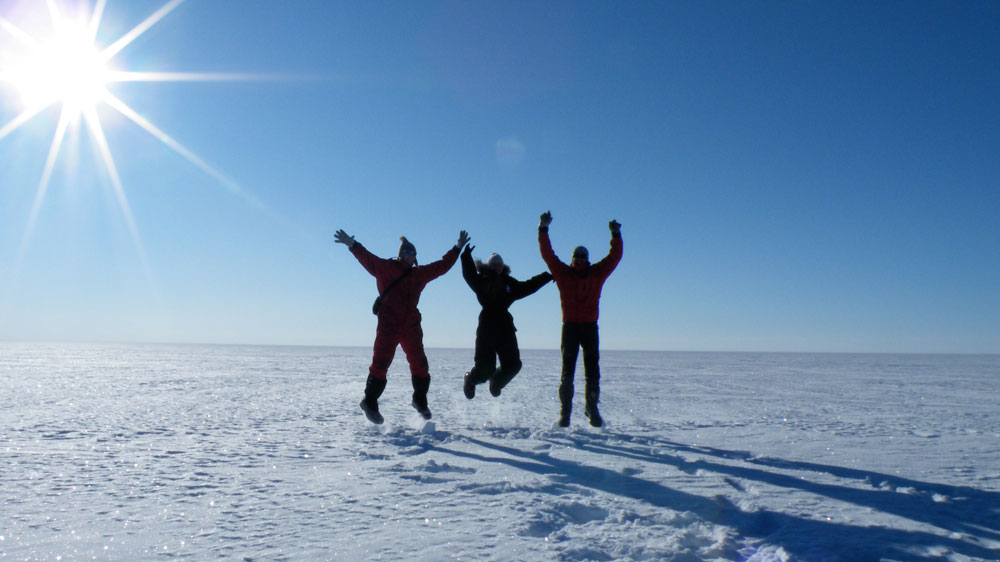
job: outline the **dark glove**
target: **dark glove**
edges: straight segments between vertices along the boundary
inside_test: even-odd
[[[539,223],[539,228],[547,228],[551,224],[552,220],[552,216],[550,211],[547,211],[541,215]]]

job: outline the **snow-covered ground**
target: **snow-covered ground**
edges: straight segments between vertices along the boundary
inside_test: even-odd
[[[1000,356],[970,356],[669,353],[602,352],[604,429],[590,428],[582,414],[582,364],[572,427],[556,428],[559,359],[557,351],[525,351],[523,371],[498,399],[482,388],[472,402],[461,394],[462,376],[471,364],[472,350],[430,350],[432,422],[424,424],[409,405],[410,383],[404,356],[398,353],[381,406],[386,425],[369,425],[358,408],[370,355],[368,349],[213,346],[48,345],[0,343],[0,560],[148,560],[153,558],[275,560],[739,560],[744,561],[997,560],[1000,554]]]

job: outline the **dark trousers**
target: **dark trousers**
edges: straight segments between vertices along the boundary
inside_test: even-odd
[[[522,366],[515,328],[512,321],[506,318],[492,319],[481,317],[477,333],[474,358],[475,364],[470,373],[470,379],[476,384],[484,383],[492,378],[497,378],[496,383],[501,388],[507,384],[520,370]],[[500,368],[495,367],[499,358]]]
[[[574,392],[574,379],[577,360],[580,348],[584,349],[583,354],[586,388],[586,405],[596,405],[599,399],[600,390],[599,385],[600,378],[599,361],[599,339],[597,322],[584,323],[567,322],[563,324],[561,344],[562,358],[562,372],[559,393],[562,407],[567,413],[571,409],[572,399]]]

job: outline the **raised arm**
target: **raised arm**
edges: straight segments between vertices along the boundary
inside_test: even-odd
[[[379,272],[387,260],[378,257],[371,253],[360,243],[355,240],[354,236],[348,235],[344,230],[340,229],[335,234],[335,242],[345,244],[349,250],[366,270],[373,276],[378,277]]]
[[[621,259],[623,254],[623,241],[621,233],[621,224],[615,220],[609,221],[609,228],[611,232],[610,249],[608,255],[593,266],[598,270],[601,275],[605,278],[611,274],[617,266]]]
[[[566,266],[557,258],[552,248],[548,232],[549,226],[552,221],[552,217],[551,212],[547,211],[540,216],[538,231],[538,239],[540,252],[543,259],[551,271],[555,271]]]
[[[474,250],[474,246],[468,245],[461,254],[461,261],[463,277],[468,285],[475,291],[478,278],[478,274],[472,256],[472,251]]]
[[[430,264],[419,267],[420,273],[424,281],[428,282],[446,273],[454,265],[458,258],[460,250],[470,241],[470,238],[465,230],[461,230],[459,235],[458,242],[439,260]]]

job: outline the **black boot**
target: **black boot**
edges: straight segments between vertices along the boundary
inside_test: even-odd
[[[502,381],[501,369],[496,369],[496,370],[489,380],[489,388],[490,394],[494,397],[499,397],[501,393],[503,387],[506,383]]]
[[[564,383],[560,385],[559,393],[561,404],[560,417],[557,424],[561,427],[568,427],[570,424],[570,418],[572,407],[572,400],[574,392],[574,387],[572,383]]]
[[[569,407],[563,407],[561,409],[558,424],[561,427],[569,427],[570,423],[570,416],[571,412]]]
[[[475,382],[471,379],[471,375],[467,372],[464,377],[463,392],[466,398],[470,400],[475,397]]]
[[[427,393],[429,389],[430,381],[430,377],[423,377],[411,376],[412,385],[414,390],[413,396],[412,405],[425,420],[429,420],[432,416],[427,403]]]
[[[591,425],[595,427],[603,427],[603,420],[600,414],[597,406],[599,399],[599,387],[595,384],[592,383],[587,385],[585,403],[585,414],[589,419]]]
[[[509,378],[505,376],[502,370],[499,367],[490,378],[489,381],[489,388],[490,394],[494,397],[499,397],[504,386],[509,382],[511,377]]]
[[[522,367],[522,363],[518,360],[511,365],[503,365],[495,371],[494,375],[490,378],[490,392],[495,397],[499,397],[503,388],[516,376]]]
[[[385,421],[378,409],[378,405],[377,401],[383,392],[387,383],[386,379],[375,379],[370,374],[366,382],[365,395],[360,404],[361,408],[370,422],[377,424],[381,424]]]

